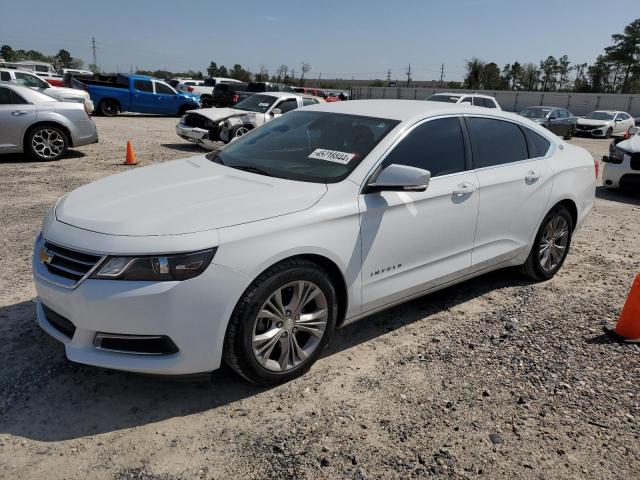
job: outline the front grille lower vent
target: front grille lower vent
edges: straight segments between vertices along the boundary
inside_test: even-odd
[[[59,314],[55,312],[45,305],[42,306],[45,316],[48,323],[59,332],[69,339],[72,339],[76,329],[75,325],[71,321]]]

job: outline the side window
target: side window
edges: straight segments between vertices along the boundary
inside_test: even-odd
[[[505,121],[486,118],[473,117],[467,119],[474,157],[478,168],[505,164],[527,159],[528,155],[527,146],[524,135],[517,124]]]
[[[496,108],[496,102],[492,99],[483,99],[485,104],[484,106],[487,108]]]
[[[152,82],[147,80],[135,80],[134,83],[134,89],[144,92],[149,92],[153,93],[153,89]]]
[[[465,171],[466,158],[464,142],[460,125],[458,118],[445,118],[426,122],[412,130],[393,150],[384,160],[383,167],[393,164],[397,164],[421,168],[430,171],[433,177]]]
[[[15,72],[15,76],[17,83],[21,84],[28,87],[39,88],[48,88],[48,85],[41,79],[35,75],[29,74],[30,73]]]
[[[11,79],[9,72],[2,71],[1,73],[0,71],[0,80],[5,81],[10,81]]]
[[[288,99],[290,100],[285,100],[279,103],[279,104],[275,107],[280,109],[283,114],[295,109],[298,107],[297,100],[295,99]]]
[[[4,87],[0,87],[0,105],[11,105],[24,104],[29,103],[19,95],[12,90]]]
[[[175,93],[170,87],[162,83],[156,82],[154,82],[155,87],[156,91],[156,94],[165,94],[174,95]]]
[[[530,129],[525,127],[521,127],[525,134],[528,146],[529,154],[529,158],[537,158],[544,157],[547,153],[551,145],[549,141],[537,133]]]
[[[471,104],[472,102],[472,101],[471,97],[465,97],[458,103],[467,103]]]
[[[318,103],[318,101],[314,99],[310,98],[302,98],[303,106],[313,105]]]
[[[486,107],[486,102],[484,98],[476,97],[474,97],[473,100],[473,105],[482,107]]]

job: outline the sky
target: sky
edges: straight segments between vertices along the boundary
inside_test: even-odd
[[[0,44],[9,44],[15,49],[33,49],[54,55],[61,47],[90,64],[92,59],[91,38],[96,37],[98,63],[104,71],[128,72],[132,68],[178,71],[192,69],[204,71],[211,61],[229,67],[236,63],[255,72],[263,65],[273,74],[281,63],[293,67],[298,77],[302,61],[311,64],[311,78],[385,78],[390,68],[394,79],[406,79],[407,66],[411,64],[413,80],[439,79],[443,62],[445,80],[462,80],[465,70],[465,61],[474,57],[503,66],[514,61],[537,63],[548,56],[568,55],[572,63],[592,62],[611,41],[611,34],[622,32],[624,27],[640,15],[639,0],[618,0],[613,4],[598,0],[354,0],[270,1],[246,0],[169,0],[32,0],[26,1],[0,0]]]

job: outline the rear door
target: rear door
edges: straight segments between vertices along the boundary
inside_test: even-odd
[[[156,113],[158,106],[156,100],[152,82],[149,80],[134,80],[133,83],[132,99],[131,104],[131,110],[135,112],[146,113]]]
[[[1,86],[0,87],[0,152],[12,152],[21,150],[24,134],[29,125],[35,122],[37,110],[36,106],[28,103],[24,98],[10,88]]]
[[[478,270],[514,257],[521,253],[528,245],[548,207],[552,184],[552,171],[544,159],[551,147],[550,142],[533,131],[514,122],[501,119],[476,116],[467,116],[466,121],[468,127],[479,186],[479,214],[473,253],[474,270]]]

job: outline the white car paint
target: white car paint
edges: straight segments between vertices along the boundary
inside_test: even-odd
[[[633,181],[635,185],[640,185],[640,131],[628,139],[618,143],[613,150],[612,155],[604,158],[604,163],[602,177],[603,185],[608,188],[621,188],[621,179],[624,177],[623,183],[629,182],[627,186],[631,187]]]
[[[198,95],[202,97],[212,97],[215,85],[222,82],[227,83],[243,83],[240,81],[235,79],[222,77],[209,77],[208,81],[209,85],[205,84],[205,80],[195,80],[185,81],[178,84],[178,89],[180,90]]]
[[[474,94],[441,92],[443,93],[437,93],[427,98],[426,101],[434,101],[450,103],[464,103],[471,104],[485,108],[494,108],[500,110],[502,110],[500,105],[494,97],[487,95],[472,93]]]
[[[203,156],[168,162],[109,177],[69,193],[48,211],[34,249],[33,268],[38,300],[37,321],[45,330],[64,343],[68,358],[80,363],[131,371],[164,374],[183,374],[215,370],[220,366],[226,328],[236,304],[249,285],[265,270],[283,260],[299,255],[317,255],[336,266],[344,283],[346,302],[341,326],[399,302],[437,290],[491,270],[523,264],[529,253],[542,218],[558,202],[567,201],[576,207],[575,229],[580,227],[593,207],[595,184],[593,159],[587,151],[569,144],[529,120],[514,114],[457,104],[399,100],[364,100],[309,106],[303,111],[358,115],[399,121],[341,182],[323,184],[270,177],[215,164]],[[492,118],[527,127],[546,139],[551,146],[544,157],[433,177],[425,191],[400,191],[364,192],[378,165],[418,124],[452,116]],[[189,252],[217,247],[214,259],[201,275],[186,281],[153,282],[85,279],[61,287],[65,280],[49,272],[42,260],[44,240],[70,249],[96,255],[154,255]],[[167,335],[178,345],[178,354],[153,356],[105,351],[93,346],[97,332],[137,335]],[[77,328],[71,338],[60,333],[48,320],[43,305],[72,321]],[[241,141],[248,142],[260,135],[260,128]]]
[[[230,133],[235,126],[244,125],[250,129],[256,128],[282,115],[275,110],[280,108],[283,102],[290,100],[295,100],[299,108],[303,107],[303,98],[313,98],[315,103],[320,103],[320,100],[310,96],[305,96],[294,93],[284,92],[263,92],[254,95],[276,99],[266,112],[262,113],[243,110],[237,106],[232,108],[205,108],[190,111],[182,117],[176,126],[176,133],[182,138],[197,144],[208,150],[218,149],[220,140],[226,143],[231,140]],[[194,115],[200,116],[219,126],[218,135],[212,138],[211,133],[208,129],[186,125],[187,118]]]
[[[48,82],[36,75],[30,72],[12,69],[8,69],[0,68],[0,80],[20,84],[36,90],[60,101],[65,102],[74,102],[83,103],[88,114],[94,112],[94,105],[90,98],[88,92],[78,89],[51,86]]]
[[[596,137],[619,136],[625,135],[630,129],[635,126],[635,121],[628,113],[620,111],[597,110],[584,117],[578,117],[576,123],[576,134],[585,134]],[[587,117],[595,115],[601,115],[610,116],[610,119],[592,119]]]

